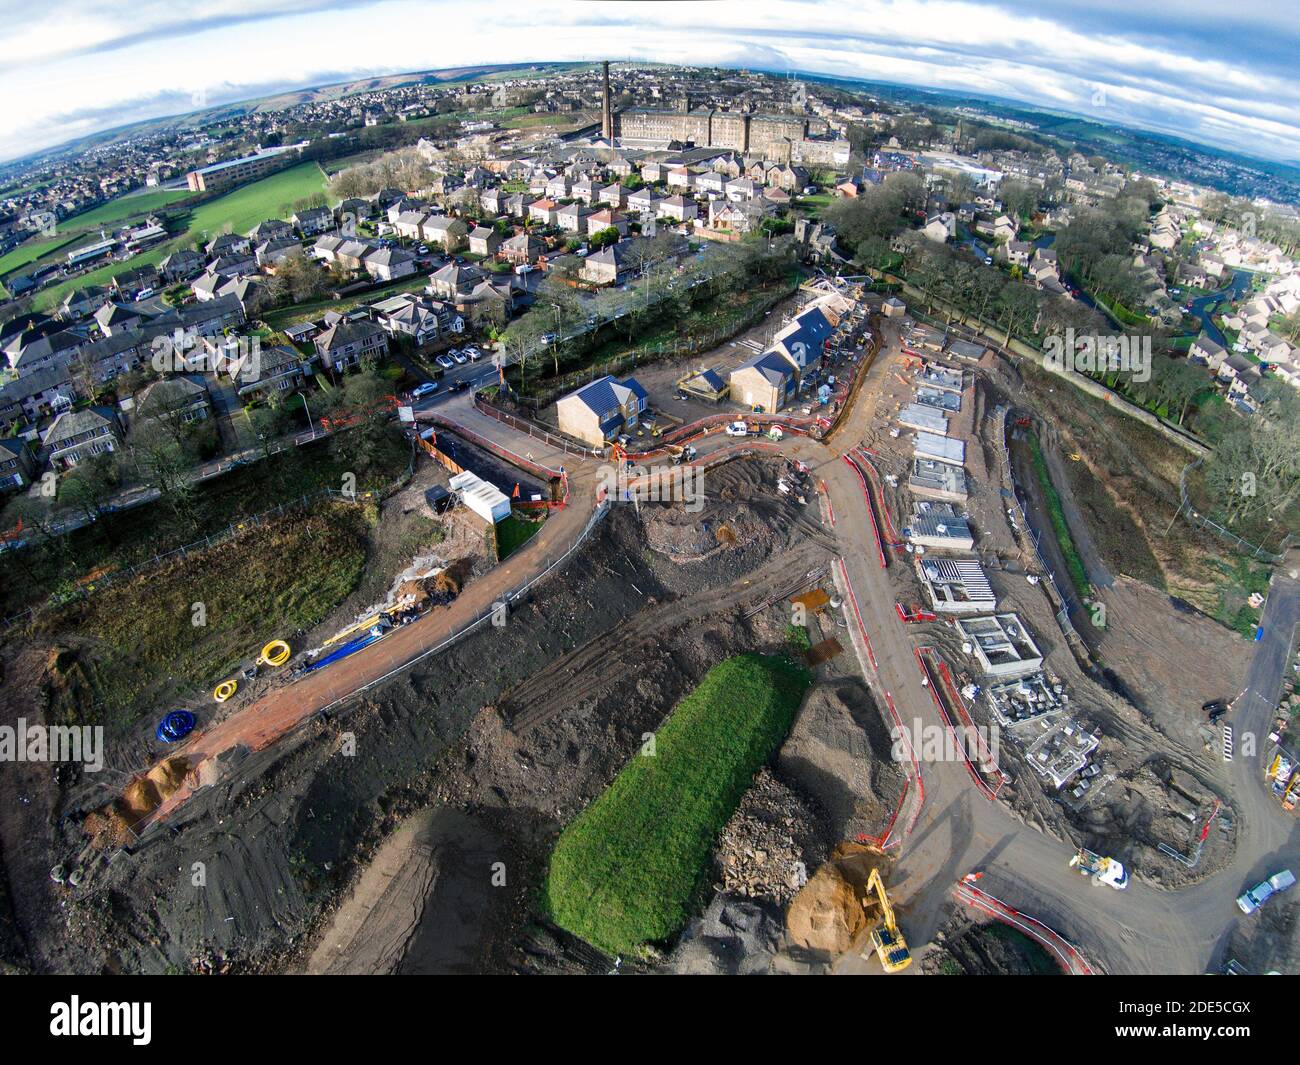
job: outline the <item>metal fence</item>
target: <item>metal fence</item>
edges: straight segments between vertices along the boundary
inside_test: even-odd
[[[1180,503],[1179,514],[1185,514],[1195,524],[1233,543],[1256,558],[1276,564],[1282,561],[1287,550],[1299,541],[1294,533],[1288,533],[1279,544],[1280,552],[1274,553],[1259,545],[1253,544],[1197,511],[1193,506],[1187,488],[1187,478],[1190,471],[1202,464],[1204,458],[1199,458],[1185,465],[1180,473]]]

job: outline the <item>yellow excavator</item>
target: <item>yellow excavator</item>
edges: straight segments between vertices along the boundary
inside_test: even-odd
[[[912,963],[912,955],[897,925],[894,913],[878,869],[872,869],[867,884],[868,895],[875,894],[875,904],[870,897],[863,901],[864,908],[879,905],[879,920],[869,933],[871,946],[887,973],[897,973],[907,968]]]

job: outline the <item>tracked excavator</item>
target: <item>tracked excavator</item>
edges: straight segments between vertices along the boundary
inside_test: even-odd
[[[887,973],[897,973],[907,968],[912,963],[912,956],[904,938],[897,925],[894,912],[878,869],[872,869],[867,884],[868,897],[862,901],[865,908],[879,907],[878,921],[869,932],[870,945]]]

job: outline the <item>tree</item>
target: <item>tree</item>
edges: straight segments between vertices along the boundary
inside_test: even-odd
[[[59,485],[58,496],[59,501],[78,510],[90,521],[96,520],[104,507],[120,488],[121,481],[116,456],[111,453],[102,453],[81,463],[63,477]]]

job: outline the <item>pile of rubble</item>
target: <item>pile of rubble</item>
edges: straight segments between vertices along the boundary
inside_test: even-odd
[[[825,860],[827,850],[820,820],[800,798],[765,767],[759,772],[736,812],[721,833],[715,851],[720,890],[739,897],[770,900],[784,906],[808,880],[809,872]]]

